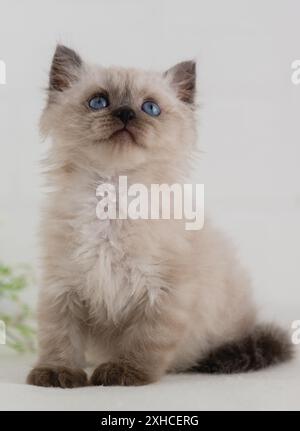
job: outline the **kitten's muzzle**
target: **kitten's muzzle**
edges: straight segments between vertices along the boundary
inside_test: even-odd
[[[123,106],[113,111],[112,114],[114,117],[119,118],[123,123],[125,127],[129,122],[135,118],[136,118],[136,114],[135,114],[134,110],[127,106]]]

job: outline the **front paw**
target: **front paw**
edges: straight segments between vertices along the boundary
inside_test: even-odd
[[[73,369],[65,367],[60,366],[48,367],[44,367],[40,366],[32,369],[27,378],[27,383],[33,385],[46,387],[50,387],[73,388],[78,387],[87,386],[88,381],[86,373],[80,369]]]
[[[98,385],[109,386],[117,385],[122,386],[133,386],[146,385],[152,381],[148,375],[144,372],[133,367],[127,364],[120,362],[118,363],[109,362],[102,364],[95,369],[91,377],[90,382],[91,385],[100,386]]]

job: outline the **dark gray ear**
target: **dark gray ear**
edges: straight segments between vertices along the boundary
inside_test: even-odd
[[[185,61],[177,64],[165,72],[165,76],[169,79],[171,84],[175,89],[177,93],[178,98],[184,102],[192,104],[195,100],[196,84],[196,65],[195,61],[191,60],[192,61]]]
[[[78,79],[80,69],[82,65],[82,61],[78,54],[74,51],[62,45],[57,45],[53,58],[50,73],[49,90],[62,91],[67,88],[71,86],[72,83]]]

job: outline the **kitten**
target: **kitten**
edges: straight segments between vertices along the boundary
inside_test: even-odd
[[[126,175],[129,183],[159,184],[185,183],[196,148],[195,92],[196,70],[194,61],[181,62],[163,74],[130,69],[94,67],[85,64],[75,52],[63,46],[57,46],[51,67],[48,101],[40,123],[43,133],[52,137],[52,144],[47,161],[49,182],[51,186],[42,220],[43,271],[39,300],[39,361],[27,378],[28,383],[43,386],[77,387],[87,385],[141,385],[156,381],[168,371],[190,371],[218,373],[232,373],[257,369],[289,359],[292,355],[292,347],[287,334],[275,327],[257,325],[255,307],[252,301],[250,283],[227,240],[206,221],[204,228],[198,231],[185,230],[180,220],[116,220],[102,221],[97,219],[95,210],[98,201],[95,192],[98,185],[107,181],[116,182],[119,175]],[[89,379],[83,369],[88,351],[98,365]]]

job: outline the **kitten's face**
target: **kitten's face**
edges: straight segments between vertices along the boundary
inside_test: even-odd
[[[86,165],[90,163],[111,173],[123,170],[135,169],[143,164],[162,160],[178,162],[191,148],[195,140],[194,101],[195,79],[195,64],[191,62],[181,63],[163,74],[130,69],[93,67],[85,65],[76,53],[62,46],[58,46],[53,61],[50,76],[49,102],[42,118],[42,126],[44,130],[54,136],[56,149],[67,164]]]

